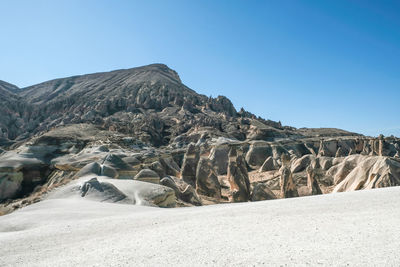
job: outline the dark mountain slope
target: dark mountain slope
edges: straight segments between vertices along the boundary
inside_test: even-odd
[[[10,139],[13,140],[20,136],[24,134],[29,124],[30,115],[29,114],[30,109],[28,104],[18,96],[12,92],[13,87],[8,87],[9,83],[2,82],[0,86],[0,145],[8,144]]]
[[[0,90],[4,90],[8,91],[12,93],[18,93],[20,90],[20,88],[15,85],[8,83],[4,81],[0,80]]]

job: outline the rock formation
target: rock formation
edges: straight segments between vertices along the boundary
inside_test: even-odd
[[[377,188],[393,186],[400,186],[400,162],[386,157],[372,156],[365,157],[358,155],[357,154],[343,162],[348,162],[349,169],[348,174],[344,176],[342,180],[338,180],[334,189],[333,192],[337,192],[352,191],[356,190]]]
[[[181,177],[184,181],[193,186],[196,184],[196,172],[197,166],[199,159],[199,148],[195,146],[195,145],[191,143],[188,147],[185,154],[182,165],[181,172]]]
[[[89,180],[83,183],[83,184],[80,188],[81,196],[84,197],[103,202],[105,201],[108,202],[118,202],[124,200],[127,196],[120,191],[113,185],[109,183],[104,182],[100,182],[96,179],[98,178],[93,178]]]
[[[272,156],[269,156],[264,162],[262,166],[260,167],[259,172],[262,172],[275,170],[279,169],[279,167],[275,159],[272,158]]]
[[[250,196],[250,184],[246,165],[245,167],[245,162],[239,150],[239,154],[235,147],[232,147],[229,152],[229,159],[227,175],[229,181],[230,187],[232,194],[232,200],[235,202],[241,202],[248,201]]]
[[[315,195],[322,194],[322,192],[319,185],[317,180],[316,179],[316,173],[314,168],[310,165],[309,165],[306,170],[307,174],[307,186],[309,189],[311,195]]]
[[[0,209],[12,210],[38,201],[62,185],[67,186],[77,180],[87,184],[82,189],[72,188],[88,197],[108,189],[111,195],[118,195],[113,188],[104,183],[111,183],[127,197],[120,201],[167,207],[198,205],[234,201],[263,200],[279,197],[279,190],[283,197],[365,189],[399,185],[400,139],[393,136],[368,137],[338,129],[328,128],[313,129],[284,126],[280,123],[258,117],[243,109],[236,111],[229,99],[223,96],[214,98],[198,94],[183,84],[176,72],[161,64],[154,64],[137,68],[77,76],[49,81],[21,89],[0,80]],[[138,199],[131,195],[133,191],[142,196]],[[126,185],[131,189],[123,191]]]
[[[211,161],[205,157],[201,157],[198,163],[196,173],[196,190],[198,194],[207,196],[212,197],[216,199],[221,199],[221,186],[219,182],[216,174],[213,169]]]
[[[274,193],[268,188],[266,184],[262,183],[256,183],[258,184],[254,185],[251,195],[251,201],[256,201],[267,200],[276,199],[276,197]]]
[[[140,181],[154,183],[158,184],[160,182],[160,178],[157,173],[149,169],[142,169],[134,178],[134,180],[138,180]]]
[[[163,185],[173,189],[175,192],[176,197],[180,200],[193,205],[197,206],[201,206],[202,204],[201,200],[193,187],[185,182],[181,179],[172,176],[168,176],[163,178],[159,183]]]
[[[286,154],[282,154],[281,160],[282,162],[282,166],[279,172],[280,172],[280,177],[281,195],[285,198],[298,197],[299,195],[297,191],[296,185],[294,183],[291,170],[290,169],[290,157]]]

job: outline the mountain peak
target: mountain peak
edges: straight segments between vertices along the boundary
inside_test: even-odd
[[[177,72],[166,65],[161,63],[156,63],[147,65],[144,66],[128,69],[134,73],[147,73],[151,75],[152,76],[148,78],[146,74],[146,79],[154,80],[157,79],[161,79],[161,80],[166,78],[173,82],[182,83],[180,78]]]

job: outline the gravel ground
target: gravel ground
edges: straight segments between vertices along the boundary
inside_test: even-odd
[[[285,266],[314,265],[332,266],[400,266],[400,187],[389,188],[328,195],[235,204],[224,204],[201,207],[166,209],[118,204],[102,203],[78,199],[51,199],[29,206],[11,214],[0,217],[0,266],[164,266],[168,265],[193,266],[203,265],[234,266],[255,266],[264,265]]]

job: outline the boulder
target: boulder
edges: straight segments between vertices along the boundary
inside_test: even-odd
[[[131,166],[136,166],[140,164],[141,163],[139,159],[137,157],[130,156],[122,158],[123,161],[127,164]]]
[[[253,186],[253,190],[251,196],[251,201],[256,201],[267,200],[276,199],[276,197],[274,193],[268,188],[266,184],[262,183],[258,183]]]
[[[201,200],[192,186],[183,181],[183,180],[176,177],[170,176],[168,176],[161,179],[160,184],[169,188],[173,189],[177,198],[187,203],[194,204],[192,205],[198,206],[202,205],[202,204]]]
[[[180,196],[181,192],[178,187],[174,179],[168,176],[166,177],[165,177],[160,180],[160,184],[164,186],[168,187],[174,190],[176,196],[180,199]]]
[[[218,178],[214,170],[211,162],[208,158],[202,157],[199,161],[196,172],[196,191],[198,194],[207,196],[219,199],[221,198],[221,186],[218,180]]]
[[[93,162],[86,165],[82,168],[76,173],[75,177],[81,177],[89,175],[102,176],[106,176],[112,178],[118,178],[119,175],[117,171],[112,167],[108,165],[101,165],[97,162]]]
[[[97,201],[117,202],[120,203],[148,206],[169,207],[174,207],[176,204],[176,199],[174,191],[170,188],[157,184],[144,182],[136,180],[114,179],[107,178],[103,176],[98,176],[88,179],[83,177],[73,181],[62,187],[49,193],[45,198],[55,199],[82,198]]]
[[[161,157],[159,161],[163,167],[167,175],[178,176],[180,175],[181,170],[179,166],[171,156],[167,156],[169,157]]]
[[[157,184],[160,182],[160,178],[158,174],[152,170],[148,169],[142,169],[134,178],[134,180],[138,180],[144,182],[154,183]]]
[[[167,175],[166,174],[164,167],[159,161],[156,161],[154,162],[148,167],[152,170],[157,173],[159,177],[163,177]]]
[[[101,171],[100,175],[105,176],[112,178],[119,178],[119,174],[117,170],[114,168],[108,165],[102,165],[101,167]]]
[[[110,166],[111,167],[117,170],[132,170],[132,167],[121,159],[121,157],[115,154],[111,154],[111,153],[107,155],[102,163],[104,165]]]
[[[89,199],[98,201],[103,202],[113,202],[111,203],[119,202],[125,199],[127,196],[119,190],[113,184],[105,182],[98,182],[97,178],[93,178],[85,182],[84,182],[80,189],[81,196]]]
[[[101,175],[101,166],[100,164],[96,162],[93,162],[86,165],[77,172],[75,176],[77,177],[81,177],[89,175]]]

